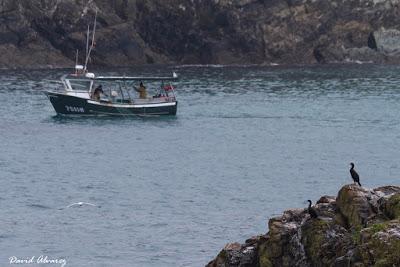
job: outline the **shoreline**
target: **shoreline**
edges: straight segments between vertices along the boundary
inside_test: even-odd
[[[358,66],[362,65],[389,66],[400,66],[400,63],[394,63],[390,62],[386,63],[364,62],[334,62],[330,63],[294,64],[279,64],[275,63],[259,64],[171,64],[173,63],[165,64],[161,63],[151,64],[136,64],[124,66],[100,65],[95,65],[91,67],[92,70],[115,69],[137,68],[141,68],[152,67],[150,68],[158,67],[163,68],[167,67],[176,68],[252,68],[250,67],[259,68],[311,68],[316,67],[321,68],[335,66]],[[30,71],[53,70],[63,70],[74,69],[73,65],[69,66],[59,65],[48,65],[44,66],[38,65],[39,66],[23,67],[19,66],[11,67],[0,67],[0,71]]]

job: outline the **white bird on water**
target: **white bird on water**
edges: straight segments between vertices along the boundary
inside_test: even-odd
[[[83,202],[76,202],[78,203],[73,203],[67,206],[67,208],[73,207],[74,206],[78,206],[80,207],[84,205],[93,206],[97,207],[97,205],[91,203]]]

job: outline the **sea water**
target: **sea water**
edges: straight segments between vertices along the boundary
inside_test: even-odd
[[[250,236],[267,232],[267,220],[289,208],[303,208],[307,199],[315,201],[322,195],[335,195],[341,186],[352,182],[349,173],[349,163],[354,161],[363,186],[370,188],[390,184],[399,185],[400,167],[400,66],[360,65],[333,65],[309,67],[204,66],[159,66],[95,70],[101,75],[171,75],[173,70],[182,77],[175,85],[179,102],[177,117],[97,118],[58,118],[43,91],[56,88],[59,84],[51,82],[70,70],[26,71],[4,70],[0,72],[0,266],[9,266],[11,261],[20,259],[20,266],[33,266],[27,261],[48,266],[176,266],[204,266],[229,242],[242,242]],[[159,85],[146,83],[149,93]],[[79,202],[90,204],[72,205]]]

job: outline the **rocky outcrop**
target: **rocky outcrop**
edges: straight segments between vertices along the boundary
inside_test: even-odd
[[[270,219],[268,224],[269,230],[267,234],[251,238],[243,244],[235,243],[226,245],[214,260],[209,263],[206,267],[250,267],[295,266],[355,266],[360,267],[365,266],[400,266],[400,187],[392,186],[381,187],[371,190],[353,184],[344,186],[339,192],[336,198],[327,196],[321,197],[314,207],[320,216],[315,219],[310,218],[306,209],[298,209],[285,211],[282,216]]]
[[[373,62],[400,62],[400,5],[398,0],[273,0],[212,0],[208,1],[194,0],[58,0],[0,0],[0,67],[28,67],[69,66],[74,63],[76,49],[80,50],[82,59],[85,46],[85,34],[87,26],[93,22],[95,11],[98,9],[97,40],[91,63],[95,65],[106,65],[119,66],[139,64],[158,63],[268,64],[275,63],[297,64],[362,61]]]

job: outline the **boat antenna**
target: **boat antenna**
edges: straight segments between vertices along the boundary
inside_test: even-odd
[[[75,68],[75,75],[77,75],[77,71],[76,67],[78,64],[79,51],[77,48],[76,53]]]
[[[88,27],[87,32],[86,49],[86,56],[84,69],[85,73],[87,71],[87,67],[88,61],[90,57],[91,52],[95,44],[95,33],[97,21],[97,8],[96,10],[94,22],[92,36],[91,44],[89,48],[89,43],[90,29],[88,24]]]

